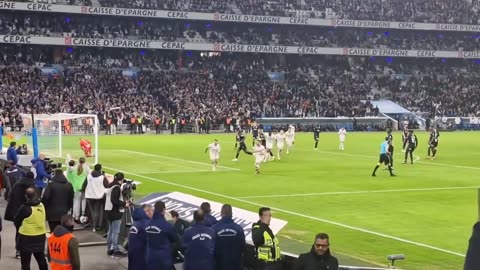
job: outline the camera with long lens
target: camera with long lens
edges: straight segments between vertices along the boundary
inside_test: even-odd
[[[132,179],[124,179],[123,183],[122,184],[122,193],[123,197],[125,200],[126,201],[132,202],[134,195],[135,190],[136,192],[136,185]]]
[[[46,158],[43,160],[44,164],[45,170],[48,174],[52,174],[57,169],[61,169],[62,165],[61,163],[54,163],[53,160],[49,159],[50,158]]]

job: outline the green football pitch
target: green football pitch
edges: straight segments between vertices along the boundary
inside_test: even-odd
[[[399,253],[406,254],[407,259],[397,265],[405,269],[448,269],[457,270],[462,268],[472,226],[478,218],[477,200],[480,166],[480,144],[476,143],[479,133],[471,132],[442,132],[436,161],[426,160],[428,132],[417,132],[419,146],[415,153],[416,164],[401,164],[403,157],[400,132],[394,134],[395,153],[394,157],[396,177],[392,177],[381,167],[374,178],[370,175],[378,160],[380,145],[385,137],[385,133],[348,133],[344,151],[338,151],[338,135],[334,133],[321,133],[319,151],[314,151],[312,134],[297,133],[295,146],[289,155],[284,155],[282,159],[262,164],[262,174],[254,175],[253,157],[241,153],[238,162],[232,162],[235,154],[233,134],[193,135],[134,135],[100,136],[99,141],[99,160],[108,172],[123,171],[126,176],[142,183],[138,188],[137,197],[153,192],[178,191],[256,212],[260,206],[270,206],[275,217],[288,221],[288,225],[280,233],[281,246],[283,250],[295,253],[306,252],[310,247],[316,233],[327,232],[331,238],[331,249],[343,265],[387,266],[386,255]],[[213,173],[205,148],[216,137],[222,146],[219,169]],[[65,137],[66,151],[78,151],[78,137]],[[247,141],[250,147],[252,142],[250,134]]]

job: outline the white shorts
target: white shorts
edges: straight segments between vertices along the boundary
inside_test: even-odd
[[[266,149],[273,149],[273,144],[268,144],[267,142],[266,147]]]
[[[342,143],[345,142],[345,137],[340,137],[339,141]]]
[[[293,140],[286,140],[286,143],[288,147],[292,146],[293,142]]]
[[[277,144],[277,147],[279,150],[283,150],[284,146],[284,144]]]
[[[259,164],[265,161],[265,156],[257,156],[259,157],[255,157],[255,165]]]
[[[218,160],[219,159],[219,155],[210,155],[210,160],[213,161]]]

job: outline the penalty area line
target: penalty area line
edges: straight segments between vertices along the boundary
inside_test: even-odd
[[[353,191],[328,192],[314,193],[308,193],[286,194],[263,195],[253,196],[248,196],[236,197],[242,199],[265,198],[270,198],[293,197],[305,197],[316,196],[339,195],[353,195],[360,194],[383,193],[387,193],[408,192],[412,192],[435,191],[457,190],[476,189],[480,188],[480,186],[467,186],[463,187],[448,187],[428,188],[406,189],[375,190]]]
[[[128,153],[141,155],[155,157],[166,159],[167,159],[189,163],[202,165],[207,166],[211,166],[211,164],[209,163],[200,162],[196,161],[188,160],[179,158],[175,158],[161,155],[147,153],[134,151],[128,150],[118,150]],[[240,171],[240,169],[236,168],[229,167],[223,166],[217,166],[217,168],[222,168],[227,170],[236,171]]]
[[[159,179],[154,178],[143,175],[125,171],[110,167],[103,166],[104,168],[116,171],[122,171],[127,174],[137,177],[165,184],[182,188],[199,192],[206,194],[212,195],[217,197],[240,202],[259,207],[268,207],[275,211],[276,211],[291,215],[325,223],[352,230],[393,240],[441,252],[461,257],[465,257],[465,255],[460,253],[437,247],[426,244],[413,241],[406,239],[377,232],[333,221],[325,219],[307,215],[281,208],[274,207],[238,198],[193,187],[176,183],[170,181]]]

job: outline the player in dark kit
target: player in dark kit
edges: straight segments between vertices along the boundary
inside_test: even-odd
[[[387,133],[387,137],[386,138],[389,142],[388,150],[390,161],[390,166],[392,167],[392,171],[394,169],[393,160],[394,147],[393,144],[393,136],[390,129],[389,131],[388,129]],[[388,169],[387,168],[386,166],[384,170]]]
[[[403,131],[402,136],[402,140],[403,144],[402,148],[402,152],[406,152],[407,140],[409,133],[407,128],[406,127]]]
[[[387,136],[388,140],[392,143],[390,144],[393,144],[393,138],[392,131],[389,129],[387,132]]]
[[[403,164],[406,164],[407,162],[408,155],[410,155],[411,164],[413,164],[413,153],[415,149],[416,149],[418,145],[418,141],[417,137],[413,132],[411,129],[407,138],[407,148],[405,154],[405,158]]]
[[[428,155],[427,159],[432,159],[433,161],[436,157],[437,150],[439,138],[439,134],[437,130],[433,128],[432,128],[430,132],[429,144],[428,151]],[[432,156],[431,154],[432,152]]]
[[[266,140],[265,135],[262,129],[259,129],[259,140],[260,140],[262,145],[265,147],[266,147]]]
[[[386,165],[390,173],[390,176],[395,176],[392,171],[391,163],[390,158],[390,154],[388,150],[389,149],[389,145],[391,145],[391,141],[388,140],[388,136],[383,143],[381,145],[381,149],[380,154],[379,161],[376,166],[372,174],[372,176],[376,177],[376,172],[382,163]]]
[[[317,146],[318,148],[319,137],[321,130],[320,131],[320,126],[316,126],[314,129],[314,139],[315,143],[314,150],[318,150],[318,149]]]
[[[252,134],[253,136],[252,147],[255,146],[256,141],[259,139],[259,126],[258,128],[257,124],[253,124],[252,127]]]
[[[237,142],[239,147],[238,147],[235,159],[232,160],[234,161],[238,161],[238,159],[240,151],[244,151],[246,154],[251,155],[252,155],[252,152],[248,151],[247,148],[245,141],[245,136],[241,130],[240,130],[237,132],[236,139]]]

